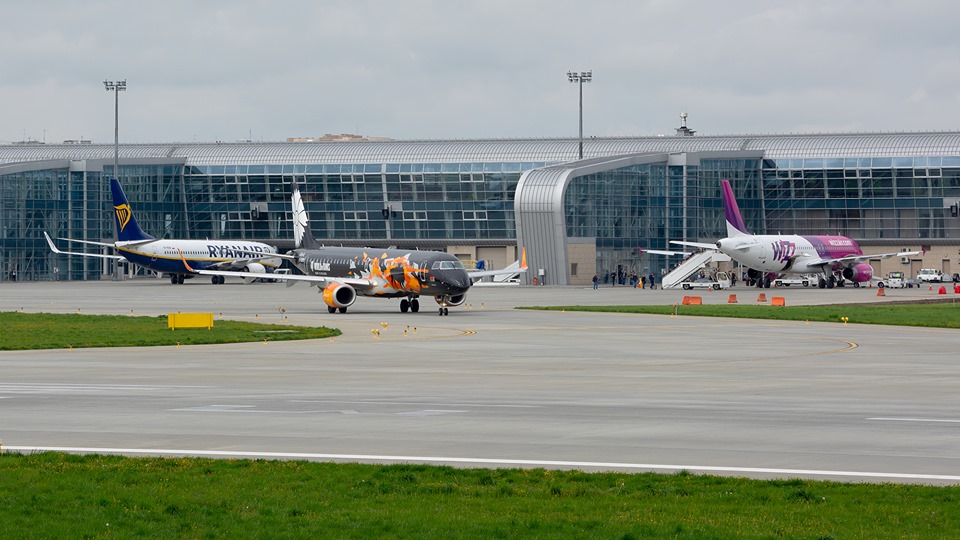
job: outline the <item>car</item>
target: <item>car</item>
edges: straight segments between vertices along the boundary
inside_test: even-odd
[[[908,284],[903,272],[897,271],[887,273],[887,278],[882,278],[877,282],[878,287],[883,288],[885,287],[890,288],[904,288],[909,286],[912,287],[912,284]]]
[[[795,285],[801,285],[804,287],[809,287],[811,283],[816,283],[818,282],[816,277],[811,278],[810,276],[804,275],[787,275],[775,279],[773,284],[777,287]]]
[[[930,283],[948,281],[950,280],[950,276],[944,276],[943,272],[937,269],[928,269],[920,269],[915,279],[922,283]]]
[[[726,272],[717,272],[715,278],[704,277],[695,279],[691,281],[685,281],[681,283],[682,288],[686,290],[695,289],[709,289],[718,290],[728,288],[731,286],[730,280]]]

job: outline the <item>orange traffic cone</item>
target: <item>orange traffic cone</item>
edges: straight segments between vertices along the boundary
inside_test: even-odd
[[[944,295],[946,294],[946,290],[945,286],[940,286],[938,290],[938,294],[940,295]]]
[[[757,299],[757,302],[760,303],[765,303],[767,300],[765,294],[766,293],[760,293]]]
[[[885,296],[885,289],[883,288],[878,288],[877,296]]]
[[[738,303],[738,302],[736,294],[730,294],[728,299],[728,303]]]

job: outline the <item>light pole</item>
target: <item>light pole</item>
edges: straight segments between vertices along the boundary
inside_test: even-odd
[[[126,82],[125,80],[113,82],[105,80],[104,83],[106,91],[114,91],[115,95],[115,133],[114,178],[119,179],[118,175],[119,149],[118,99],[119,92],[126,90]]]
[[[578,73],[573,71],[569,71],[567,72],[569,82],[579,84],[579,159],[583,160],[583,95],[582,91],[583,83],[592,81],[592,70]]]

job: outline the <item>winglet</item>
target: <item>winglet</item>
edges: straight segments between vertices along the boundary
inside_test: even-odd
[[[53,252],[59,254],[64,253],[58,249],[55,245],[51,238],[45,230],[43,234],[46,239],[47,242]]]
[[[196,271],[190,266],[182,253],[182,251],[178,248],[177,250],[184,265],[187,271],[192,273],[196,273]]]

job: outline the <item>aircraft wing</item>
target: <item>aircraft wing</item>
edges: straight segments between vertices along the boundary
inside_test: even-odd
[[[642,254],[646,253],[658,255],[677,256],[687,256],[692,254],[690,252],[678,251],[672,251],[658,250],[639,248],[639,253]]]
[[[813,264],[820,265],[831,265],[838,264],[846,266],[860,263],[868,261],[872,259],[884,259],[894,257],[905,257],[920,254],[918,250],[905,252],[888,253],[878,254],[854,255],[833,259],[825,259]]]
[[[43,234],[49,246],[54,253],[61,254],[91,257],[103,258],[115,260],[127,260],[124,256],[118,255],[91,253],[79,252],[63,251],[58,249],[49,235],[44,230]],[[114,248],[114,244],[109,244],[89,241],[71,240],[77,242]]]
[[[682,245],[700,248],[704,249],[717,250],[716,244],[702,243],[697,242],[677,241],[670,241],[669,243],[673,244]],[[651,250],[646,250],[649,252]]]
[[[359,278],[350,278],[293,274],[281,274],[261,272],[197,269],[192,268],[180,252],[181,258],[186,269],[190,272],[202,275],[216,275],[243,278],[247,283],[258,278],[272,280],[288,281],[288,285],[301,281],[311,282],[320,285],[332,283],[341,283],[350,285],[355,288],[362,290],[376,286],[371,280]]]
[[[272,254],[258,254],[263,256],[253,259],[234,259],[218,262],[207,267],[209,269],[213,269],[229,271],[241,271],[246,268],[252,263],[265,264],[265,261],[277,258]]]
[[[525,248],[523,248],[521,256],[521,263],[519,267],[515,268],[506,268],[498,270],[482,270],[468,271],[468,276],[473,280],[489,276],[515,274],[526,272],[528,268]]]

